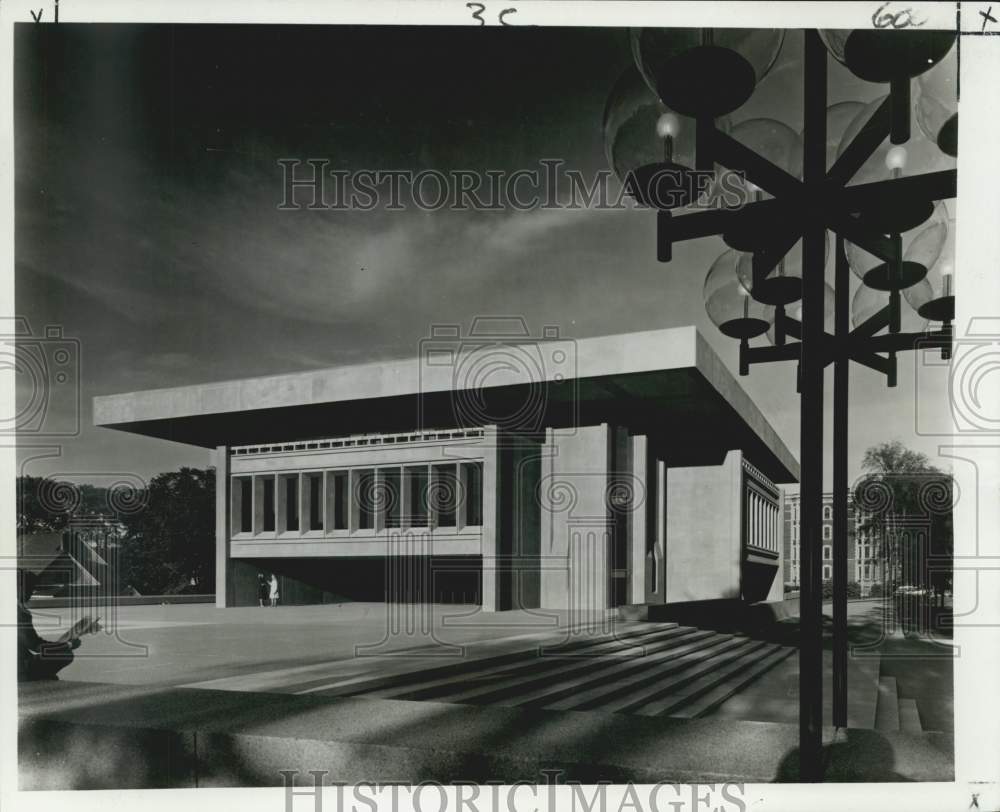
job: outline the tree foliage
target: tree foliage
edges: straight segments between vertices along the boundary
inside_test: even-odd
[[[123,518],[127,530],[119,557],[121,582],[145,594],[173,594],[183,591],[211,591],[214,587],[214,569],[215,475],[212,469],[204,470],[184,467],[178,471],[159,474],[150,481],[144,509]]]
[[[889,563],[889,578],[907,584],[949,586],[951,581],[951,559],[953,547],[952,509],[954,490],[952,476],[930,464],[926,455],[907,448],[898,440],[871,446],[865,453],[862,464],[865,474],[855,486],[854,503],[858,511],[857,531],[868,534],[875,543],[881,558]]]
[[[90,484],[80,484],[43,477],[21,476],[17,478],[17,529],[19,533],[57,532],[66,528],[72,518],[106,515],[110,512],[108,489]]]

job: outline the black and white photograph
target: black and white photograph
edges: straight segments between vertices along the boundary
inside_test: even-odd
[[[3,3],[3,159],[5,544],[3,555],[3,803],[16,810],[131,803],[336,812],[667,811],[778,809],[1000,809],[1000,512],[1000,218],[995,79],[1000,73],[1000,8],[966,2],[753,3],[461,2],[133,4],[42,0],[36,8]]]

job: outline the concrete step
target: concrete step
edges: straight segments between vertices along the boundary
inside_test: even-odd
[[[595,666],[608,661],[617,662],[624,657],[634,659],[654,651],[673,646],[679,640],[688,638],[699,633],[694,627],[673,627],[659,632],[653,637],[647,636],[637,640],[632,639],[629,646],[616,639],[584,647],[564,650],[541,656],[533,649],[528,657],[509,664],[480,659],[473,667],[440,676],[433,675],[427,676],[426,672],[410,674],[411,680],[373,691],[358,691],[370,696],[414,700],[438,699],[454,701],[442,698],[458,685],[465,689],[493,684],[503,679],[529,676],[574,666]]]
[[[502,704],[514,706],[523,705],[554,708],[557,704],[562,709],[579,709],[583,703],[589,708],[604,710],[605,706],[638,691],[645,690],[646,686],[661,684],[664,679],[675,673],[684,671],[701,662],[713,661],[728,651],[746,644],[745,639],[733,638],[727,634],[707,638],[630,662],[614,665],[597,673],[541,686],[536,690],[516,696]]]
[[[656,705],[637,711],[641,715],[669,715],[682,718],[697,718],[706,715],[793,653],[794,648],[767,643],[760,651],[755,651],[707,676],[704,680],[689,686],[690,695],[678,697],[681,701],[668,709],[658,709]]]
[[[899,718],[900,730],[907,733],[921,733],[923,730],[916,701],[914,698],[899,698]]]
[[[721,641],[711,641],[707,645],[686,654],[672,653],[666,664],[671,668],[655,668],[639,671],[628,676],[583,686],[566,695],[561,692],[557,695],[547,696],[544,703],[537,706],[555,710],[566,710],[609,709],[614,702],[621,702],[627,696],[635,698],[647,694],[651,695],[662,689],[665,676],[680,671],[687,673],[688,669],[734,649],[740,649],[747,644],[747,639],[739,637],[733,637]],[[715,667],[713,661],[706,667]]]
[[[668,675],[643,689],[612,698],[594,709],[610,712],[640,714],[641,710],[661,701],[666,697],[698,680],[716,672],[730,662],[746,655],[766,644],[762,641],[739,638],[740,645],[732,650],[721,652],[708,652],[709,656],[689,667],[686,663],[684,668],[672,675]]]
[[[491,647],[488,643],[475,647],[484,655],[458,662],[450,661],[444,665],[431,667],[417,671],[400,672],[374,677],[369,674],[357,675],[346,675],[341,679],[320,678],[314,681],[329,696],[377,695],[392,696],[396,693],[408,690],[417,681],[432,681],[437,678],[448,683],[457,675],[499,670],[508,666],[529,663],[538,659],[537,647],[527,647],[520,650],[492,656],[488,654]],[[675,623],[647,624],[618,624],[612,633],[584,639],[574,639],[544,651],[574,652],[623,649],[623,641],[643,640],[696,631],[693,627],[680,627]],[[308,688],[310,683],[303,683],[299,688]]]
[[[544,670],[492,681],[487,684],[469,688],[467,680],[462,683],[464,689],[446,693],[436,693],[434,697],[437,701],[465,703],[470,702],[478,704],[496,702],[515,693],[522,694],[542,686],[553,684],[555,675],[560,680],[610,669],[620,664],[620,653],[609,657],[592,657],[570,663],[554,658],[552,664],[544,663]],[[668,652],[682,648],[686,650],[702,641],[713,638],[718,633],[697,630],[691,633],[645,646],[644,650],[636,649],[632,655],[633,661],[645,665],[651,662],[650,657],[660,651]],[[400,698],[429,698],[423,696],[417,697],[408,695]],[[543,657],[538,662],[543,664]]]
[[[879,695],[876,710],[875,729],[879,731],[900,731],[899,702],[897,686],[895,677],[880,676],[879,681]]]

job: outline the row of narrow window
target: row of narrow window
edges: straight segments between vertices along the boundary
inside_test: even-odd
[[[279,510],[283,511],[283,531],[298,532],[303,521],[305,530],[372,530],[384,528],[429,527],[481,526],[482,522],[482,462],[464,462],[449,464],[427,464],[302,473],[301,479],[307,506],[305,516],[300,516],[300,475],[233,476],[235,533],[272,532],[276,530]],[[254,482],[261,505],[259,529],[254,529]]]

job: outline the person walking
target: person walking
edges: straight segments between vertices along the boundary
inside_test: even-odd
[[[258,592],[259,606],[262,607],[269,605],[270,591],[270,587],[263,572],[258,572]]]
[[[274,607],[278,605],[279,595],[279,589],[278,580],[275,574],[272,573],[270,581],[270,592],[269,590],[270,605]]]

